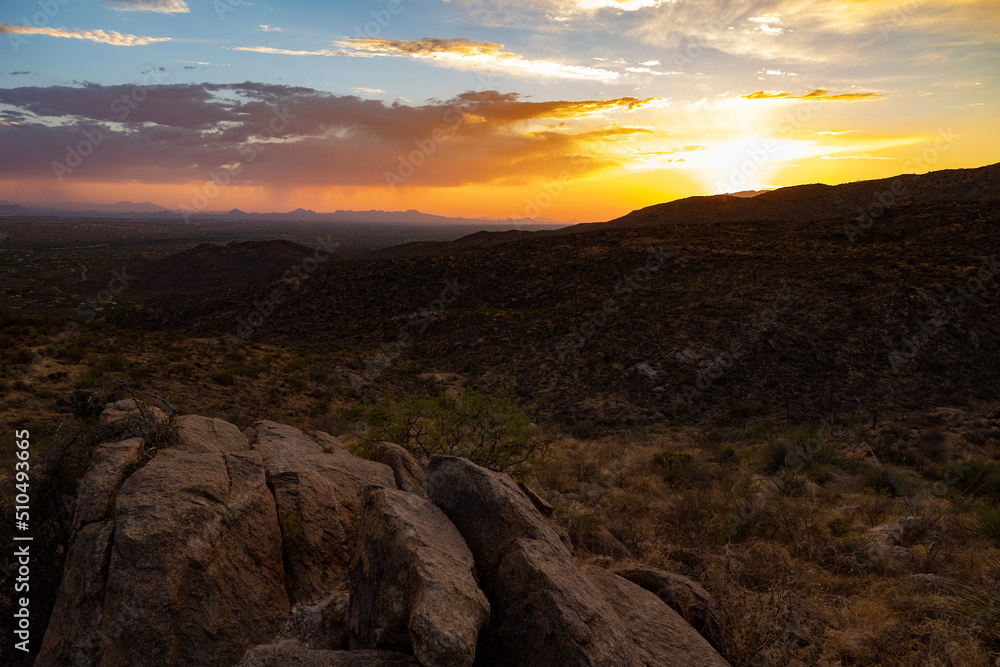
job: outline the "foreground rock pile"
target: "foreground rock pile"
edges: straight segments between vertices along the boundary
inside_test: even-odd
[[[634,569],[617,574],[576,562],[567,537],[545,516],[543,502],[507,477],[458,458],[435,457],[422,466],[400,447],[385,442],[368,461],[352,456],[335,437],[263,421],[242,432],[227,421],[185,415],[176,419],[177,442],[150,457],[140,437],[98,446],[77,498],[74,538],[53,614],[36,665],[205,665],[280,666],[639,665],[727,665],[707,640],[673,610],[660,589],[668,574]],[[711,640],[717,629],[708,610],[701,629]]]

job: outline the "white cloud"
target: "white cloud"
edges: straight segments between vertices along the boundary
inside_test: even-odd
[[[779,35],[783,33],[784,29],[778,26],[770,24],[777,24],[781,22],[781,18],[773,14],[768,14],[762,16],[749,18],[748,21],[758,24],[756,29],[766,35]]]
[[[280,49],[269,47],[261,47],[234,47],[233,50],[261,53],[266,54],[289,55],[295,55],[302,56],[309,55],[335,57],[344,55],[343,52],[336,52],[326,49],[313,51],[301,50],[294,50]]]
[[[235,50],[284,55],[313,55],[335,57],[339,56],[371,58],[376,57],[404,57],[420,60],[427,60],[433,64],[454,69],[497,72],[509,75],[583,80],[608,81],[620,78],[620,73],[606,69],[584,66],[563,64],[544,60],[532,60],[505,50],[502,44],[474,41],[461,38],[444,39],[428,38],[417,40],[393,40],[373,38],[353,38],[335,43],[342,51],[321,50],[309,51],[278,49],[270,47],[236,47]]]
[[[59,28],[37,27],[20,25],[0,24],[0,34],[8,34],[31,35],[39,34],[53,37],[81,39],[116,46],[140,46],[153,43],[171,41],[171,38],[158,38],[119,33],[115,31],[93,30],[67,30]]]
[[[635,11],[659,6],[671,0],[579,0],[576,4],[579,8],[584,10],[607,9],[616,9],[622,11]]]
[[[189,13],[189,8],[184,0],[105,0],[106,4],[116,11],[136,11],[162,13]]]
[[[268,24],[260,24],[256,30],[256,31],[269,32],[281,32],[283,31],[281,27],[266,25]]]

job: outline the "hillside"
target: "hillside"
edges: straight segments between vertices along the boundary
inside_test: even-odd
[[[586,233],[480,233],[448,243],[410,244],[305,268],[309,247],[281,242],[204,245],[146,265],[103,322],[0,313],[0,417],[8,433],[30,430],[35,528],[33,616],[47,634],[40,664],[123,662],[167,654],[212,664],[277,665],[297,660],[339,664],[438,664],[438,648],[489,664],[553,664],[543,626],[586,665],[608,656],[609,664],[713,664],[717,653],[731,665],[988,665],[1000,655],[996,597],[1000,587],[1000,388],[1000,209],[991,190],[968,187],[983,174],[940,175],[934,193],[892,204],[866,228],[846,233],[856,216],[758,221],[700,214],[642,226],[596,228]],[[384,589],[379,582],[414,582],[417,570],[430,590],[465,591],[432,608],[452,616],[442,625],[405,623],[423,604],[411,589]],[[423,569],[424,544],[453,544],[460,570]],[[179,417],[166,429],[151,408],[119,429],[114,422],[138,396]],[[816,191],[808,187],[785,194],[808,211]],[[95,621],[127,625],[135,641],[124,642]],[[448,643],[459,618],[472,620],[464,641]],[[214,610],[218,634],[205,633],[201,604]],[[9,471],[17,448],[9,437],[0,451]],[[571,609],[593,620],[583,631]],[[14,599],[9,577],[0,598]],[[12,483],[1,502],[13,507]]]
[[[864,212],[880,217],[879,211],[890,205],[907,202],[974,202],[1000,198],[1000,163],[976,169],[945,170],[919,175],[902,175],[890,178],[831,186],[819,184],[795,186],[762,193],[750,198],[733,195],[721,195],[709,197],[694,197],[644,208],[612,221],[572,226],[562,232],[611,227],[635,227],[662,224],[669,222],[709,222],[718,220],[751,221],[789,221],[812,222],[859,216]]]
[[[223,244],[204,243],[185,251],[154,261],[130,266],[129,270],[135,273],[135,287],[141,292],[197,293],[240,286],[281,275],[313,254],[314,249],[285,240],[234,242]]]
[[[548,415],[567,425],[582,421],[611,426],[732,413],[776,414],[795,420],[914,409],[971,394],[989,400],[994,394],[1000,341],[997,266],[985,259],[999,254],[998,207],[988,197],[981,202],[915,201],[893,205],[853,242],[843,230],[855,217],[759,221],[701,215],[667,224],[597,229],[585,234],[534,235],[481,248],[461,241],[444,245],[452,253],[324,265],[254,332],[258,338],[361,351],[362,360],[380,364],[410,360],[440,372],[467,372],[487,381],[515,382],[522,395],[540,404]],[[231,291],[202,303],[158,311],[145,309],[120,315],[119,322],[184,327],[203,333],[230,333],[234,319],[251,312],[245,307],[274,286],[250,291]],[[793,198],[795,189],[735,200],[741,205],[772,197]],[[952,196],[959,189],[940,177],[936,191]],[[871,184],[852,186],[851,191],[873,190]],[[799,191],[814,201],[812,186]]]

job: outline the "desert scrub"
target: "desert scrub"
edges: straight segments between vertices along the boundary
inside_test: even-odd
[[[951,487],[965,494],[1000,500],[1000,462],[986,461],[971,459],[966,461],[949,461],[941,468],[941,478]]]
[[[365,457],[378,442],[387,441],[401,445],[420,459],[439,454],[465,457],[486,468],[522,477],[540,465],[546,457],[552,438],[529,419],[518,402],[508,393],[492,395],[467,386],[455,397],[445,392],[410,399],[388,398],[370,410],[364,420],[367,427],[362,434],[357,449]]]
[[[775,473],[786,467],[798,471],[810,470],[815,469],[825,464],[835,464],[840,462],[841,458],[832,446],[808,430],[793,433],[776,439],[766,444],[761,451],[761,467],[763,472],[770,473]]]
[[[883,466],[876,466],[870,468],[862,474],[862,482],[864,486],[878,493],[886,494],[893,497],[908,495],[910,491],[910,484],[899,470]]]
[[[575,501],[572,501],[564,505],[560,505],[555,508],[554,517],[559,525],[571,533],[590,535],[596,532],[602,526],[602,517],[600,513]]]
[[[1000,504],[985,505],[977,511],[974,516],[974,520],[976,531],[1000,545]]]

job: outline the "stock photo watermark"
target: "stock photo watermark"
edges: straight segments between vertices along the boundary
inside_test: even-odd
[[[273,289],[264,297],[253,301],[250,310],[237,318],[237,326],[235,332],[222,336],[230,350],[253,336],[254,332],[273,316],[288,299],[286,287],[293,293],[300,289],[303,281],[309,280],[319,268],[334,256],[333,251],[337,245],[329,235],[325,238],[318,238],[313,245],[313,254],[284,272],[278,282],[280,286]]]
[[[407,318],[407,326],[399,332],[395,341],[381,344],[379,354],[364,359],[362,375],[350,377],[352,384],[356,391],[371,386],[382,374],[388,366],[415,342],[415,337],[423,334],[431,324],[442,316],[447,308],[458,300],[469,287],[460,283],[457,279],[444,281],[444,286],[438,296],[429,303],[427,307],[411,313]]]
[[[1000,261],[995,257],[983,258],[976,275],[967,279],[965,283],[949,287],[939,286],[943,299],[952,310],[950,312],[936,302],[933,314],[918,325],[916,329],[901,341],[900,348],[888,354],[892,371],[899,372],[901,368],[913,361],[920,351],[946,327],[968,303],[981,294],[986,287],[995,281],[1000,271]]]
[[[53,161],[51,165],[54,176],[61,183],[67,175],[71,174],[78,168],[102,145],[106,138],[105,132],[100,126],[90,129],[81,130],[81,140],[75,144],[69,144],[65,146],[66,154],[63,161]],[[148,99],[149,95],[148,83],[151,78],[157,84],[163,83],[160,74],[163,70],[157,67],[148,69],[144,74],[143,82],[115,99],[109,104],[109,110],[117,116],[117,122],[122,123],[127,122],[132,112]]]
[[[586,314],[583,322],[571,327],[569,332],[552,346],[561,361],[578,352],[605,326],[613,315],[619,312],[622,305],[629,303],[646,283],[668,263],[674,260],[676,256],[659,248],[649,249],[646,264],[636,269],[618,280],[613,289],[613,295],[607,298],[599,309]]]
[[[683,397],[688,403],[692,403],[709,391],[720,378],[748,353],[748,347],[754,345],[768,332],[776,326],[780,315],[786,313],[797,299],[795,295],[782,291],[774,299],[770,307],[741,326],[740,335],[730,345],[729,349],[719,353],[713,352],[711,361],[700,368],[692,385],[685,385],[682,389]]]
[[[183,204],[177,206],[186,222],[191,223],[191,216],[207,210],[211,201],[219,197],[224,189],[232,184],[234,177],[239,176],[247,165],[251,164],[261,153],[266,151],[267,142],[286,130],[291,121],[298,117],[286,106],[281,106],[272,110],[272,116],[267,126],[258,131],[252,139],[236,149],[243,161],[225,165],[208,173],[211,181],[196,189],[189,205]]]
[[[909,193],[909,188],[913,175],[896,177],[885,190],[873,193],[873,201],[866,207],[859,207],[854,221],[845,223],[843,230],[848,239],[852,243],[869,231],[877,220],[881,218],[890,207],[904,200]],[[946,129],[939,129],[933,144],[917,155],[912,156],[901,168],[905,171],[915,168],[919,172],[928,172],[933,164],[955,145],[958,137],[950,127]]]
[[[26,16],[21,17],[24,26],[36,29],[46,28],[52,20],[59,14],[62,7],[67,5],[73,0],[39,0],[35,5],[40,9],[33,13],[30,19]],[[21,46],[27,44],[29,39],[36,36],[32,33],[20,33],[14,32],[7,35],[14,54],[18,54]]]

